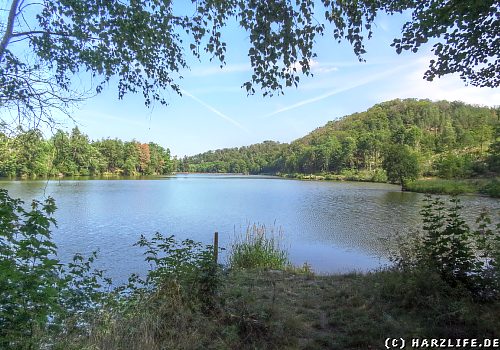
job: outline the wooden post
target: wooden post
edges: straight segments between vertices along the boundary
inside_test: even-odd
[[[214,234],[214,260],[216,266],[218,262],[218,233],[217,230]]]

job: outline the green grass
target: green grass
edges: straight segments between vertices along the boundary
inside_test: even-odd
[[[500,198],[500,178],[494,178],[462,179],[454,179],[427,178],[413,181],[407,184],[405,188],[407,191],[434,194],[447,194],[451,195],[466,194],[481,194],[497,198]],[[316,174],[303,174],[299,173],[287,174],[281,174],[282,177],[303,180],[321,180],[344,181],[379,182],[387,182],[387,176],[383,170],[379,169],[375,171],[362,171],[346,170],[339,174],[328,173]]]
[[[464,180],[431,179],[424,179],[422,180],[418,180],[411,182],[406,185],[406,190],[414,192],[418,192],[436,194],[452,194],[452,195],[468,193],[472,193],[476,192],[476,188],[470,183]]]
[[[372,170],[373,171],[366,170],[344,169],[340,174],[332,173],[307,174],[299,173],[284,174],[280,174],[281,177],[303,180],[316,180],[339,181],[348,181],[371,182],[387,182],[387,176],[384,170],[380,169]]]
[[[462,180],[446,179],[433,178],[429,179],[423,179],[414,181],[407,184],[406,190],[416,192],[435,194],[448,194],[452,195],[473,193],[474,194],[480,193],[494,197],[500,197],[500,182],[497,178],[489,179],[466,179]]]
[[[280,270],[285,268],[290,265],[287,251],[281,247],[282,235],[281,229],[269,228],[263,225],[257,225],[247,226],[246,233],[241,237],[237,238],[235,242],[231,245],[228,261],[230,268],[269,269]]]
[[[317,276],[293,273],[286,271],[268,271],[257,269],[235,269],[226,274],[219,296],[221,301],[212,312],[202,312],[195,308],[189,308],[177,294],[175,285],[166,285],[141,303],[123,312],[103,314],[87,338],[76,338],[60,347],[66,349],[174,349],[382,349],[386,337],[423,338],[498,338],[500,327],[500,301],[484,303],[474,302],[462,288],[451,288],[436,275],[422,271],[407,272],[388,270],[365,274],[351,274],[327,276]]]

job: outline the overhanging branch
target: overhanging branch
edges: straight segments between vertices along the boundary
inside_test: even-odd
[[[13,0],[11,6],[9,13],[7,25],[5,32],[0,43],[0,60],[1,62],[3,58],[8,45],[10,40],[12,37],[14,26],[14,22],[17,14],[17,10],[19,3],[20,0]]]

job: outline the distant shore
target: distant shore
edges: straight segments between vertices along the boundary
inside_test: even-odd
[[[444,179],[433,177],[431,178],[422,178],[408,183],[405,188],[405,191],[423,193],[436,194],[457,195],[468,194],[489,196],[496,198],[500,198],[500,178],[496,177],[488,178],[460,179]],[[280,177],[302,180],[327,181],[356,181],[363,182],[386,183],[386,179],[381,178],[380,180],[369,175],[369,173],[347,174],[309,174],[295,173],[293,174],[279,174]]]

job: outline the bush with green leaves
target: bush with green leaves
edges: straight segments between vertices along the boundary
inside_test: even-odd
[[[422,269],[438,273],[445,282],[452,286],[460,285],[468,289],[475,297],[484,298],[497,298],[500,294],[500,224],[494,225],[486,212],[482,212],[476,222],[477,226],[474,230],[465,222],[460,211],[462,207],[458,198],[454,197],[450,198],[450,205],[446,206],[443,200],[427,196],[421,213],[423,220],[423,232],[417,233],[401,245],[396,258],[397,265],[405,269]]]
[[[195,303],[200,301],[203,308],[212,307],[219,287],[221,283],[220,267],[215,260],[213,245],[207,245],[188,239],[178,242],[173,235],[165,236],[158,232],[151,239],[147,239],[143,234],[135,245],[145,248],[145,259],[151,266],[145,281],[142,281],[143,288],[151,290],[156,290],[162,287],[166,283],[173,283],[180,289],[187,302]]]
[[[0,349],[39,349],[44,344],[50,343],[52,338],[84,331],[84,326],[91,318],[90,314],[105,303],[106,294],[102,292],[104,284],[110,284],[111,280],[104,280],[102,271],[92,269],[91,264],[96,254],[85,260],[81,255],[75,255],[73,262],[64,267],[57,258],[57,247],[52,240],[51,227],[57,224],[52,215],[56,209],[54,200],[50,197],[43,202],[33,200],[30,210],[25,208],[23,200],[11,198],[5,189],[0,189]]]
[[[144,249],[145,260],[150,263],[150,270],[144,278],[136,274],[130,276],[128,284],[118,287],[110,293],[112,299],[101,311],[90,326],[92,337],[86,338],[73,338],[75,348],[124,349],[160,348],[164,349],[179,348],[201,348],[201,343],[206,344],[213,340],[210,336],[210,329],[216,328],[214,321],[218,319],[221,305],[220,287],[222,287],[222,276],[220,267],[215,260],[213,247],[188,239],[180,241],[173,236],[167,236],[157,233],[150,238],[142,235],[136,245]]]
[[[0,348],[33,348],[37,342],[36,338],[43,333],[48,325],[48,318],[59,311],[58,298],[58,291],[61,281],[59,277],[59,262],[53,258],[56,252],[56,247],[50,238],[50,226],[56,223],[51,216],[56,209],[54,200],[50,198],[43,203],[37,201],[33,201],[30,212],[22,207],[23,203],[20,199],[13,199],[8,196],[7,191],[2,189],[0,193]]]
[[[132,274],[127,285],[111,289],[112,281],[104,276],[103,271],[94,269],[93,264],[97,256],[94,251],[88,259],[77,253],[69,263],[63,265],[57,258],[57,245],[52,241],[51,228],[57,224],[53,216],[56,209],[54,199],[48,198],[44,202],[33,200],[30,210],[26,209],[23,200],[10,198],[6,190],[0,189],[0,349],[78,348],[80,342],[95,332],[106,333],[103,329],[112,329],[112,315],[131,318],[138,311],[135,306],[147,304],[155,305],[153,300],[173,295],[182,305],[172,306],[178,311],[186,308],[206,312],[212,310],[217,300],[217,292],[221,283],[220,266],[215,262],[213,248],[188,239],[180,242],[172,236],[164,236],[158,233],[149,239],[142,235],[137,245],[146,249],[145,253],[146,259],[151,265],[151,269],[145,279]]]
[[[463,178],[467,178],[473,175],[473,168],[474,160],[470,154],[455,154],[450,152],[443,155],[435,162],[435,166],[437,171],[437,175],[442,178],[449,179]]]
[[[487,183],[480,188],[480,192],[490,196],[493,197],[500,198],[500,179],[497,178],[492,180]]]

